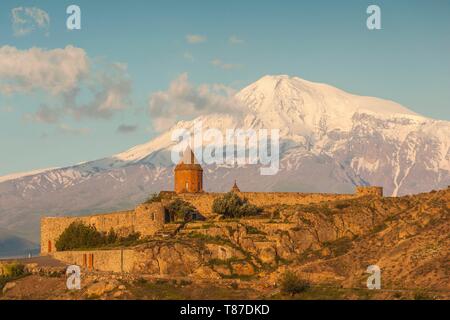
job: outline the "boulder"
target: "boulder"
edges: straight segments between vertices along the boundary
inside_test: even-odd
[[[250,263],[244,262],[234,262],[236,263],[232,263],[232,265],[233,273],[239,275],[243,276],[247,276],[254,275],[255,273],[255,271],[253,267]]]
[[[114,298],[118,298],[122,297],[125,293],[124,291],[118,291],[114,293],[113,296]]]
[[[3,288],[3,294],[4,294],[8,291],[14,288],[16,287],[14,286],[18,285],[14,282],[8,282]]]
[[[118,283],[115,279],[110,281],[103,281],[96,283],[93,284],[87,288],[86,295],[89,296],[101,296],[112,291],[118,287]]]
[[[14,288],[15,286],[16,288],[16,283],[14,282],[9,282],[5,284],[3,288],[3,294],[4,294],[8,291]]]
[[[258,256],[263,263],[270,264],[276,264],[277,253],[275,249],[275,248],[272,247],[272,243],[258,243],[257,248],[258,246],[259,252]]]
[[[228,266],[224,265],[216,265],[215,267],[214,265],[214,270],[220,274],[220,275],[224,275],[227,276],[231,275],[231,272]]]
[[[207,266],[203,266],[198,268],[197,268],[192,275],[193,276],[198,278],[207,279],[219,279],[221,278],[219,274],[209,267]]]

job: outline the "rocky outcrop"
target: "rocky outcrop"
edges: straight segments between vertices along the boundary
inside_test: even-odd
[[[3,294],[4,294],[8,291],[14,288],[15,286],[16,288],[16,283],[14,282],[9,282],[5,284],[2,290]]]
[[[420,287],[432,287],[448,289],[447,253],[449,245],[450,189],[440,191],[398,198],[365,197],[305,205],[282,205],[267,209],[263,215],[235,220],[196,221],[187,224],[174,236],[166,239],[156,238],[138,246],[124,249],[70,252],[58,253],[54,256],[68,263],[81,263],[84,254],[94,254],[94,270],[121,272],[162,277],[188,277],[194,279],[242,279],[255,281],[259,279],[264,283],[273,285],[285,270],[293,270],[313,283],[323,283],[349,287],[364,287],[367,276],[365,272],[368,265],[375,264],[382,268],[384,286],[413,288]]]
[[[103,281],[94,283],[87,288],[86,291],[86,295],[88,298],[92,298],[99,297],[112,291],[119,287],[119,282],[116,280],[111,280],[109,281]]]

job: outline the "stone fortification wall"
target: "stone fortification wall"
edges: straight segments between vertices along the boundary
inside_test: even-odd
[[[267,206],[287,204],[285,205],[310,204],[331,201],[346,200],[368,195],[373,195],[380,196],[379,188],[366,190],[367,187],[362,187],[354,194],[342,194],[308,193],[280,192],[238,192],[238,196],[245,197],[252,204],[262,207]],[[212,213],[212,206],[215,199],[224,195],[222,193],[185,193],[177,195],[177,196],[194,205],[201,214],[207,215]]]
[[[56,252],[55,242],[63,231],[72,223],[76,221],[80,221],[86,224],[95,226],[98,231],[107,232],[113,229],[122,237],[134,232],[139,232],[142,236],[153,235],[164,226],[164,209],[161,203],[155,203],[139,205],[135,210],[88,216],[70,217],[46,217],[41,219],[41,254],[46,254]]]

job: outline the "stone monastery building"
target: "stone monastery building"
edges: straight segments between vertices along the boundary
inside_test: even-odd
[[[173,221],[164,208],[174,199],[179,198],[190,203],[207,219],[212,215],[212,206],[214,199],[221,197],[225,193],[208,193],[203,190],[203,170],[200,164],[196,161],[193,152],[189,150],[174,170],[174,191],[163,191],[159,193],[159,201],[141,204],[132,210],[95,215],[72,217],[45,217],[41,219],[41,255],[52,255],[56,253],[55,243],[63,231],[73,222],[80,221],[88,225],[94,225],[98,231],[107,232],[112,229],[122,237],[138,231],[142,236],[153,236],[163,229],[166,224]],[[230,191],[246,199],[251,203],[261,207],[282,204],[292,205],[299,204],[307,204],[356,198],[369,195],[379,197],[383,197],[383,189],[379,187],[370,187],[364,186],[356,187],[356,192],[352,194],[299,193],[293,192],[242,192],[235,182]],[[84,260],[91,259],[84,256]]]

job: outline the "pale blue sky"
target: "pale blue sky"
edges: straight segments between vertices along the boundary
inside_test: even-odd
[[[26,120],[26,115],[35,112],[43,104],[54,105],[62,102],[44,89],[32,92],[0,93],[0,175],[21,171],[57,166],[65,166],[114,154],[151,139],[155,134],[147,109],[149,96],[156,91],[167,89],[171,81],[186,71],[194,84],[219,83],[239,89],[267,74],[287,74],[313,81],[324,82],[356,94],[375,96],[393,100],[429,117],[450,120],[450,0],[419,1],[415,0],[377,1],[352,0],[344,1],[246,1],[228,0],[223,2],[194,0],[185,1],[66,1],[58,0],[36,1],[15,1],[3,0],[0,4],[0,47],[8,45],[23,51],[35,47],[51,50],[69,45],[83,49],[96,67],[119,62],[126,64],[131,85],[128,106],[107,119],[85,118],[78,120],[68,117],[56,123],[39,123]],[[22,36],[14,35],[11,10],[17,7],[36,7],[48,13],[51,21],[47,30],[37,28]],[[80,5],[82,13],[82,30],[69,32],[66,28],[66,7],[70,4]],[[382,11],[382,31],[369,31],[366,27],[366,9],[369,4],[378,4]],[[193,44],[185,40],[188,34],[204,36],[206,41]],[[120,125],[137,128],[125,134],[116,132]],[[222,68],[210,63],[218,59],[222,62]],[[241,41],[229,42],[232,36]]]

